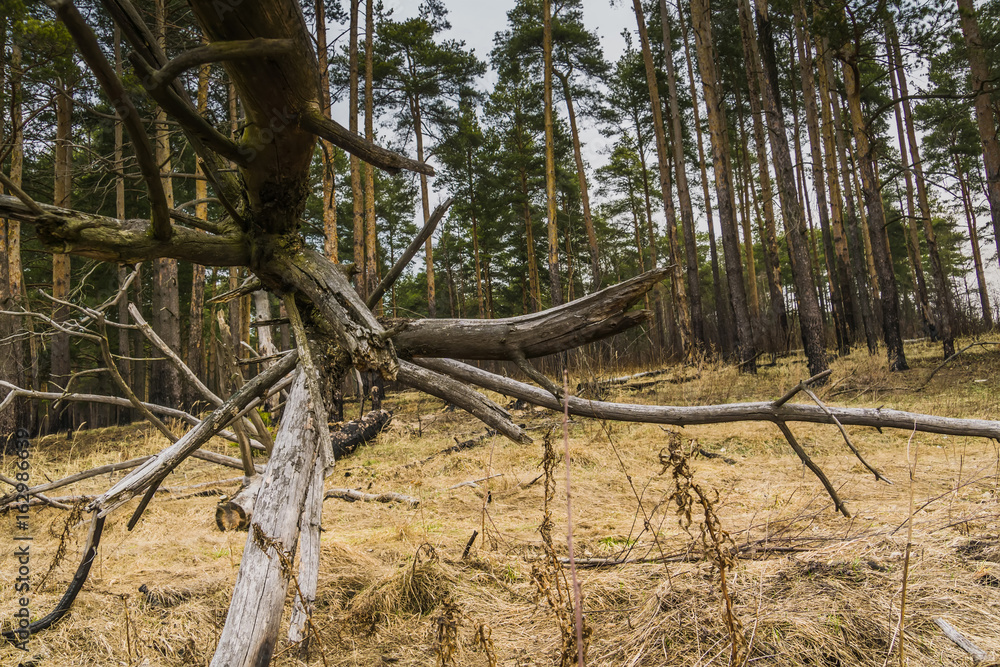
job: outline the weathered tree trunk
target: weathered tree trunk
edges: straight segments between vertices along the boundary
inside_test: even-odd
[[[859,75],[856,62],[845,62],[843,70],[855,139],[868,217],[872,253],[878,274],[880,288],[883,320],[883,333],[890,369],[896,371],[908,369],[900,331],[898,294],[896,281],[891,262],[885,229],[885,221],[881,204],[881,193],[876,182],[872,160],[871,149],[861,106],[861,95]]]
[[[987,183],[987,192],[999,262],[1000,260],[1000,142],[990,94],[994,88],[984,50],[975,7],[972,0],[957,0],[958,12],[968,54],[972,79],[972,90],[976,92],[975,105],[976,118],[982,144]]]
[[[812,262],[809,254],[807,232],[802,205],[797,196],[794,171],[790,155],[779,96],[774,44],[765,2],[761,0],[757,5],[757,19],[761,64],[764,75],[763,97],[775,170],[799,310],[800,328],[810,373],[816,375],[827,369],[825,330],[813,279]]]
[[[651,50],[641,0],[633,0],[633,7],[637,22],[650,99],[658,163],[659,180],[666,218],[666,228],[669,255],[668,260],[672,266],[671,287],[673,305],[676,312],[676,322],[682,353],[685,357],[691,354],[693,345],[691,316],[684,284],[685,279],[677,236],[677,225],[675,208],[673,202],[669,160],[662,114],[662,109]]]
[[[314,477],[313,468],[323,463],[319,453],[318,424],[308,405],[309,393],[306,389],[305,373],[300,372],[290,391],[285,413],[257,498],[228,615],[211,664],[215,667],[231,667],[269,664],[274,649],[298,542],[300,518],[309,488]]]
[[[673,157],[685,247],[686,273],[692,331],[695,340],[704,349],[708,349],[708,341],[705,334],[694,217],[683,149],[683,137],[681,112],[679,105],[670,28],[670,19],[667,9],[666,0],[660,0],[660,10],[671,117]]]
[[[955,353],[954,340],[954,309],[952,296],[945,272],[932,222],[927,187],[913,123],[906,76],[895,30],[890,24],[887,28],[896,66],[893,73],[898,78],[900,95],[902,99],[903,121],[906,126],[910,157],[912,162],[925,238],[931,263],[938,303],[936,310],[937,332],[942,342],[944,359]]]
[[[723,281],[720,274],[718,253],[708,181],[702,129],[700,115],[700,104],[694,74],[687,27],[680,1],[678,0],[678,20],[681,26],[696,135],[703,195],[709,238],[710,255],[713,277],[713,296],[716,308],[720,351],[725,358],[731,356],[736,346],[735,327],[731,324],[734,318],[730,302],[723,295]]]
[[[740,259],[738,234],[731,179],[728,143],[728,131],[724,103],[717,93],[718,81],[714,44],[713,45],[709,0],[691,0],[692,25],[695,33],[699,65],[702,76],[704,96],[707,108],[712,147],[718,210],[721,224],[730,297],[735,315],[737,343],[737,351],[742,372],[756,373],[756,353]]]
[[[563,303],[562,289],[558,261],[558,242],[556,185],[554,149],[553,102],[552,98],[553,88],[552,21],[550,0],[543,0],[543,7],[544,103],[545,165],[546,198],[547,204],[547,226],[548,248],[547,252],[551,305],[557,306]]]

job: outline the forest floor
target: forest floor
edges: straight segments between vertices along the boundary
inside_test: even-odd
[[[1000,457],[996,443],[980,439],[849,427],[853,442],[894,485],[876,481],[848,450],[834,426],[789,424],[801,443],[832,480],[854,516],[844,519],[771,423],[741,423],[683,428],[679,438],[654,425],[622,424],[575,418],[569,423],[574,543],[579,575],[589,633],[588,665],[729,665],[732,628],[742,638],[741,654],[747,665],[898,665],[901,591],[906,582],[903,652],[908,665],[971,665],[971,657],[946,638],[932,619],[943,618],[978,646],[1000,659]],[[320,581],[309,665],[558,665],[562,648],[560,619],[538,587],[552,592],[570,568],[553,569],[540,537],[546,480],[542,468],[544,434],[551,430],[555,456],[552,541],[558,556],[566,556],[566,488],[561,415],[534,409],[512,411],[536,441],[526,448],[493,436],[457,453],[441,450],[485,433],[478,421],[413,391],[386,399],[396,418],[377,440],[338,464],[326,486],[402,493],[420,498],[420,505],[325,501]],[[235,472],[190,458],[163,484],[176,491],[156,497],[132,533],[124,528],[135,502],[111,515],[89,580],[67,619],[31,639],[28,653],[0,646],[0,664],[69,667],[79,665],[208,665],[224,620],[247,534],[218,531],[213,515],[220,491],[198,496],[190,486],[225,479],[206,488],[233,493]],[[938,345],[911,342],[906,349],[913,370],[890,375],[883,360],[859,352],[833,362],[830,383],[817,392],[829,404],[896,408],[957,417],[996,419],[1000,413],[1000,348],[975,346],[924,383],[941,358]],[[607,400],[676,405],[774,399],[808,375],[802,356],[791,356],[748,377],[715,363],[683,368],[612,390]],[[160,450],[166,441],[141,425],[38,440],[31,450],[34,482]],[[34,507],[30,514],[34,615],[51,610],[75,569],[87,527],[66,511]],[[690,453],[691,482],[703,490],[718,524],[732,539],[702,540],[703,508],[696,500],[687,531],[678,522],[674,476],[660,461],[671,440]],[[0,617],[6,625],[15,609],[14,558],[6,547],[0,557]],[[52,495],[99,493],[123,472],[77,484]],[[65,558],[42,583],[39,579],[52,561],[68,522]],[[14,516],[0,518],[0,541],[13,546]],[[274,665],[302,665],[281,642]],[[714,545],[726,555],[724,596]],[[914,504],[909,565],[905,567],[911,498]],[[462,556],[473,530],[480,533],[466,559]],[[625,564],[592,566],[598,559],[627,560]],[[235,449],[220,440],[211,447],[235,455]],[[13,475],[10,456],[0,470]],[[909,482],[907,454],[916,471]]]

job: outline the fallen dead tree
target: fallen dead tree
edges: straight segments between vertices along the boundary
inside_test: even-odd
[[[248,667],[271,662],[290,585],[294,581],[296,601],[288,638],[301,642],[317,587],[324,481],[335,459],[328,427],[329,397],[351,369],[376,372],[456,404],[519,445],[531,440],[505,410],[470,386],[470,382],[556,410],[563,392],[531,366],[527,359],[560,352],[610,336],[648,320],[651,313],[630,308],[672,269],[660,268],[553,309],[505,320],[422,320],[382,323],[372,313],[373,302],[359,294],[336,264],[307,244],[301,231],[317,139],[327,140],[379,168],[434,174],[428,165],[394,154],[356,135],[324,115],[314,45],[303,12],[296,0],[260,0],[234,20],[212,0],[190,0],[191,17],[207,44],[169,59],[130,0],[102,0],[98,3],[128,44],[133,75],[149,84],[142,89],[185,137],[224,212],[218,219],[201,221],[170,208],[159,182],[160,168],[130,94],[106,58],[110,44],[102,44],[71,0],[48,0],[105,94],[127,123],[135,159],[148,189],[150,220],[123,220],[38,203],[18,188],[12,196],[0,195],[0,216],[33,224],[39,241],[51,251],[124,264],[171,258],[213,267],[244,267],[255,276],[246,287],[282,295],[297,347],[254,378],[230,385],[230,395],[183,435],[173,433],[151,407],[139,401],[114,368],[101,312],[83,309],[93,330],[71,329],[46,317],[46,325],[96,344],[121,395],[172,443],[140,464],[88,505],[93,514],[91,536],[78,572],[56,611],[43,619],[43,625],[59,618],[85,582],[105,517],[135,497],[141,498],[127,525],[133,529],[164,479],[209,438],[249,413],[253,406],[295,371],[267,467],[258,475],[247,447],[241,447],[242,466],[257,488],[246,542],[229,610],[212,663],[213,667]],[[592,417],[679,425],[768,420],[780,426],[794,449],[796,445],[785,423],[805,421],[925,430],[997,438],[1000,424],[876,410],[865,411],[769,403],[683,408],[593,403],[569,397],[569,412]],[[245,131],[238,139],[223,135],[199,114],[179,74],[194,64],[223,63],[245,118]],[[488,374],[469,381],[467,367],[431,357],[514,361],[541,389]],[[413,242],[395,266],[403,267],[422,244]]]

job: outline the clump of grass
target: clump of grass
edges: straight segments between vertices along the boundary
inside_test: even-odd
[[[412,563],[389,576],[382,578],[360,592],[347,605],[347,622],[357,627],[365,626],[373,628],[396,616],[426,615],[445,600],[453,583],[452,579],[439,564],[436,552],[431,545],[425,543],[418,548]]]

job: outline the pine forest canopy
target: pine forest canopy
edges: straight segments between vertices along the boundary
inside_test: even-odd
[[[425,391],[465,409],[516,443],[531,442],[506,411],[470,387],[479,386],[575,414],[674,424],[759,420],[775,422],[806,462],[785,421],[831,422],[830,411],[776,403],[652,409],[571,399],[528,360],[549,355],[552,369],[570,362],[565,352],[616,334],[628,336],[632,364],[718,356],[753,374],[762,355],[803,349],[811,374],[824,381],[831,356],[859,347],[887,356],[891,370],[907,370],[904,340],[928,335],[951,357],[956,336],[992,329],[1000,255],[999,2],[840,3],[821,0],[635,0],[599,10],[632,16],[620,50],[609,59],[596,32],[596,9],[580,0],[516,0],[490,44],[473,49],[452,26],[443,0],[423,0],[410,16],[372,2],[193,0],[8,0],[0,6],[0,249],[0,436],[22,425],[49,432],[86,422],[75,402],[117,405],[116,419],[145,416],[172,444],[93,501],[92,549],[107,513],[138,496],[133,526],[165,476],[220,429],[239,442],[252,528],[215,664],[266,664],[274,648],[288,581],[274,549],[294,554],[300,529],[322,506],[323,479],[334,463],[328,422],[350,368]],[[997,436],[995,423],[838,408],[840,422]],[[448,359],[510,361],[541,390]],[[273,442],[256,409],[278,387],[286,392],[280,428]],[[178,437],[157,415],[188,417],[193,429]],[[251,443],[271,454],[263,473],[253,463]],[[844,514],[849,514],[820,470],[813,467]],[[201,419],[192,414],[207,401],[213,411]],[[592,346],[586,355],[607,355],[608,346]]]

